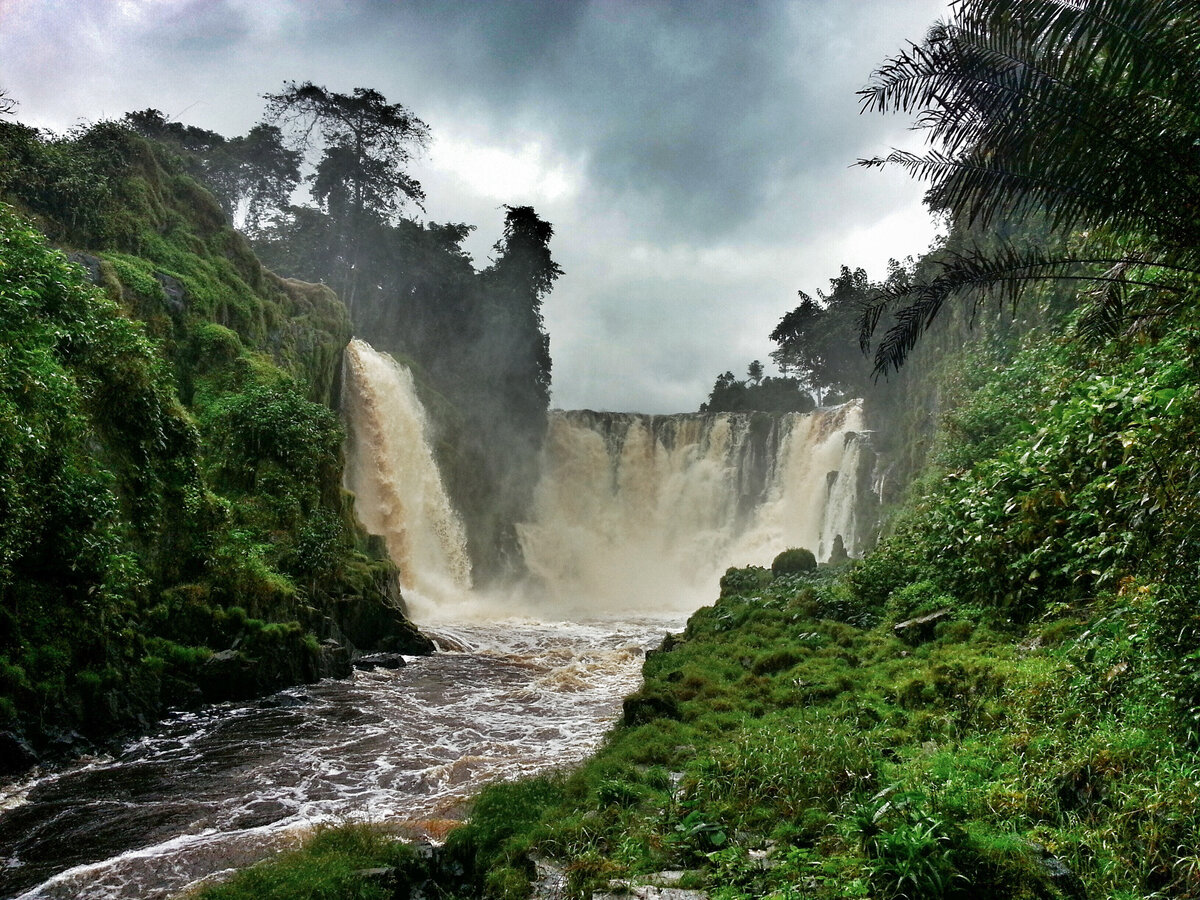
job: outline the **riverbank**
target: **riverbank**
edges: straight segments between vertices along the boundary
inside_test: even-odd
[[[540,623],[521,620],[447,625],[436,630],[439,641],[456,649],[408,659],[400,668],[381,667],[287,691],[253,704],[227,703],[172,717],[111,756],[82,760],[61,770],[0,785],[0,896],[50,900],[162,900],[197,884],[279,854],[337,823],[372,821],[416,841],[444,837],[480,785],[579,763],[595,750],[621,709],[621,698],[639,685],[644,652],[683,624],[677,619],[619,623]]]
[[[1141,667],[1141,638],[1155,611],[1152,590],[1133,582],[1086,609],[1065,606],[1025,626],[987,619],[977,611],[913,589],[873,610],[838,573],[773,578],[763,569],[728,572],[718,603],[695,613],[684,631],[647,656],[644,686],[625,700],[623,718],[596,755],[577,769],[483,789],[465,826],[449,833],[442,865],[465,876],[455,892],[501,898],[528,897],[537,859],[561,868],[576,896],[673,870],[680,885],[720,897],[957,897],[966,895],[1052,897],[1192,896],[1199,868],[1188,861],[1200,840],[1200,764],[1179,734],[1170,704]],[[288,867],[308,865],[304,854],[285,857],[201,895],[205,900],[294,896],[269,887]],[[362,874],[377,867],[364,856],[330,895],[342,897],[401,897],[405,889]]]

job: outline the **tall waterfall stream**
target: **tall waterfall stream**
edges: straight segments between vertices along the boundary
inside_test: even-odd
[[[389,824],[413,839],[438,839],[480,784],[577,762],[594,749],[639,681],[642,656],[694,608],[715,598],[719,574],[730,564],[766,564],[786,546],[808,546],[827,559],[838,534],[852,554],[861,546],[862,414],[858,403],[777,420],[727,415],[649,416],[584,412],[552,412],[532,519],[518,528],[531,582],[501,597],[471,590],[462,523],[448,500],[430,446],[429,427],[407,370],[356,340],[346,356],[347,478],[364,525],[387,539],[415,620],[447,649],[397,670],[379,670],[290,690],[253,706],[221,706],[171,717],[118,754],[0,784],[0,896],[30,898],[163,898],[296,843],[319,824],[365,819]]]

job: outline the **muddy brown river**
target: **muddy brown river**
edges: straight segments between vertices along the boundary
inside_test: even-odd
[[[411,660],[406,668],[357,673],[354,678],[291,689],[256,707],[220,706],[167,719],[153,735],[132,743],[116,757],[89,759],[57,771],[0,784],[0,897],[101,899],[164,898],[293,844],[320,823],[367,820],[391,825],[407,837],[437,839],[462,812],[465,799],[482,785],[577,762],[593,750],[619,714],[621,698],[638,687],[644,651],[682,623],[649,619],[637,622],[547,623],[515,621],[431,628],[443,645],[458,648]]]

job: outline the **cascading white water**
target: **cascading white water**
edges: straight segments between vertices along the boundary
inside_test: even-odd
[[[767,496],[733,549],[741,555],[737,564],[769,565],[775,554],[791,546],[811,549],[821,562],[829,559],[835,538],[840,535],[846,548],[853,553],[859,544],[857,516],[859,469],[862,462],[860,433],[864,422],[861,400],[785,419],[787,431]]]
[[[384,536],[390,556],[400,569],[402,587],[420,597],[437,597],[466,590],[472,584],[464,528],[449,499],[432,452],[428,421],[409,370],[357,338],[346,347],[344,370],[344,408],[349,423],[345,473],[345,486],[356,495],[355,512],[369,533]]]
[[[688,609],[712,600],[719,575],[730,565],[768,564],[781,549],[805,546],[827,560],[837,534],[851,552],[857,546],[856,509],[862,407],[858,400],[841,406],[776,420],[737,414],[653,416],[583,412],[552,412],[532,520],[518,527],[529,572],[564,606],[596,613],[656,609]]]
[[[860,477],[863,471],[863,441],[861,433],[848,430],[844,437],[844,449],[838,470],[828,476],[830,480],[828,495],[823,513],[818,557],[825,560],[830,557],[834,540],[840,535],[846,554],[853,556],[860,555],[864,537],[859,520],[860,494],[863,486]]]
[[[429,444],[428,425],[408,370],[356,339],[347,349],[345,402],[350,428],[346,476],[360,519],[370,532],[383,535],[421,620],[468,615],[491,617],[527,612],[541,618],[687,611],[712,600],[720,574],[730,565],[768,565],[780,550],[799,545],[828,560],[838,535],[850,554],[860,552],[859,496],[863,416],[861,402],[780,417],[728,414],[653,416],[583,411],[551,412],[542,458],[542,469],[529,520],[516,526],[531,582],[518,598],[465,598],[470,575],[463,528],[448,499]]]

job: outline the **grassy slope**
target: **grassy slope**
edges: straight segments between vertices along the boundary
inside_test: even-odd
[[[645,688],[626,702],[625,720],[595,760],[568,777],[484,791],[472,822],[453,839],[478,866],[480,888],[493,895],[520,895],[530,849],[561,859],[581,892],[609,878],[683,866],[694,870],[692,880],[722,896],[1057,896],[1195,896],[1200,893],[1200,764],[1196,760],[1200,621],[1195,603],[1197,436],[1200,408],[1196,325],[1185,317],[1151,339],[1099,351],[1033,337],[1009,365],[971,375],[982,387],[944,419],[937,462],[916,487],[892,537],[861,563],[808,580],[749,570],[728,573],[719,603],[694,615],[683,638],[647,661]],[[944,610],[938,623],[904,641],[893,628],[902,619]]]

